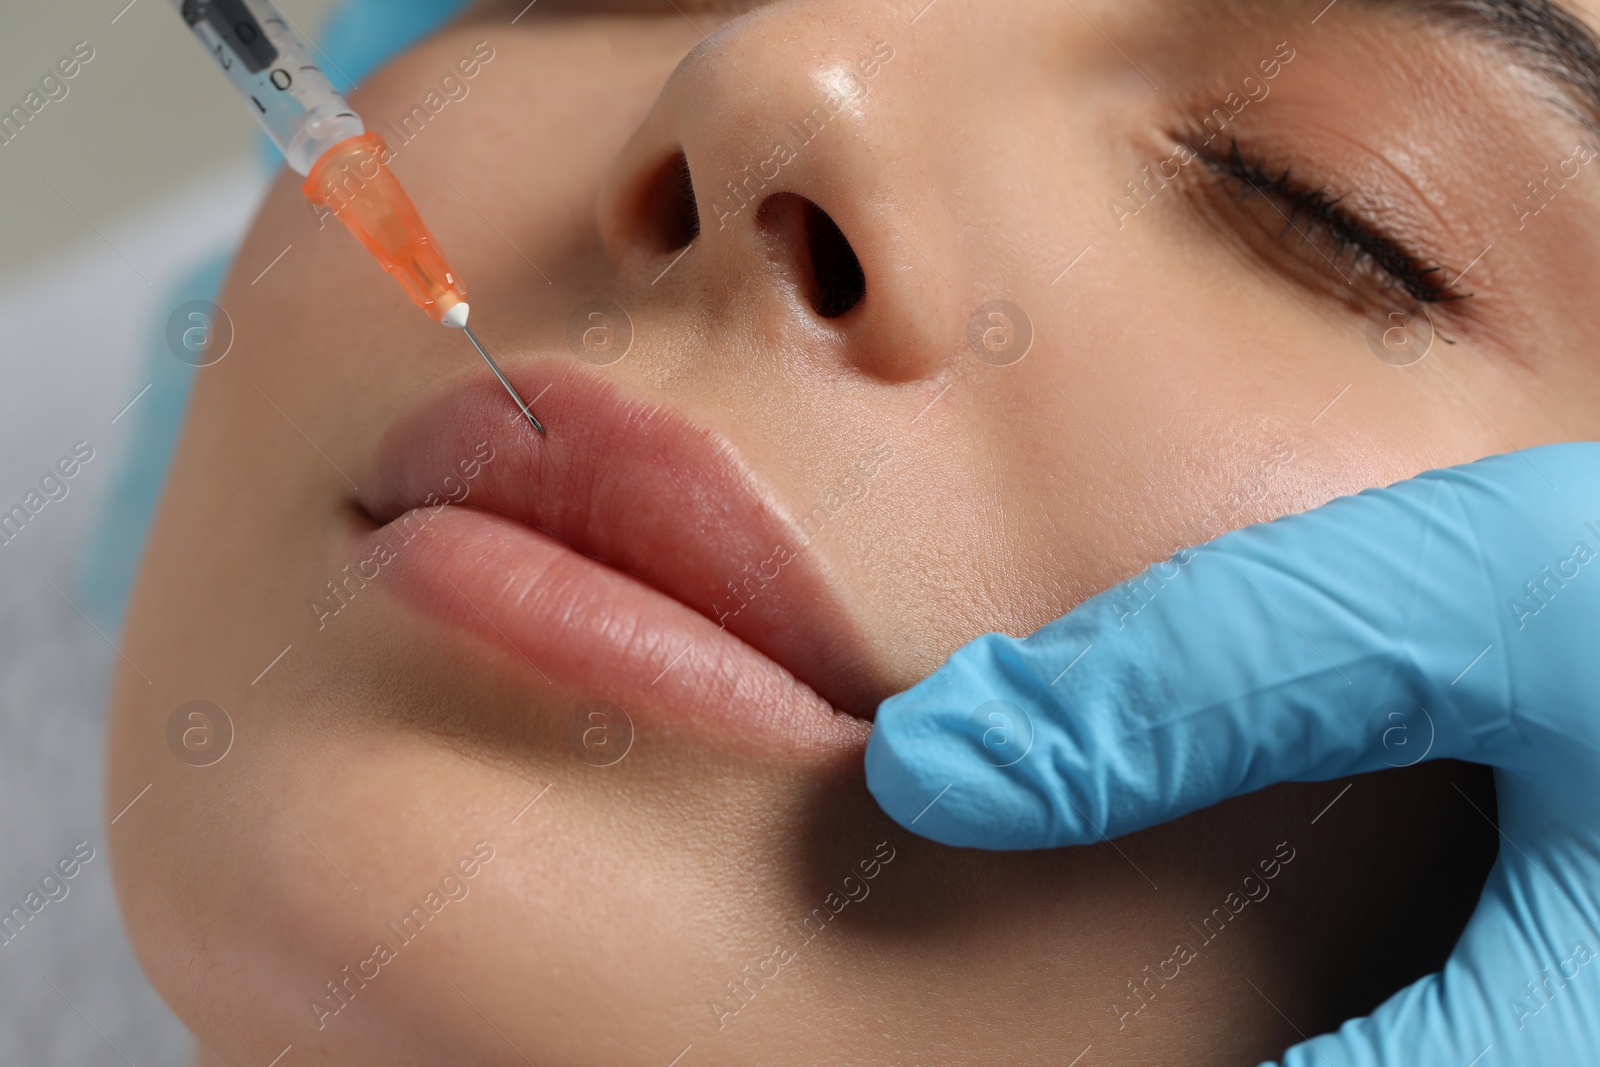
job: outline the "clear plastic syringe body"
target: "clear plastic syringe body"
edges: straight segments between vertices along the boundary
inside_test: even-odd
[[[310,46],[268,0],[172,0],[175,7],[228,78],[293,170],[307,176],[318,159],[336,144],[364,133],[366,128],[313,59]]]
[[[174,5],[295,171],[307,178],[301,191],[318,210],[332,213],[399,283],[413,301],[432,318],[450,326],[464,326],[469,312],[465,287],[388,165],[393,153],[377,134],[366,132],[362,122],[311,58],[311,48],[268,0],[173,0]]]
[[[538,434],[546,430],[467,325],[469,310],[465,288],[388,165],[393,153],[376,133],[370,133],[311,57],[311,47],[268,0],[172,0],[176,9],[228,78],[294,171],[307,178],[301,191],[313,205],[332,212],[423,310],[438,322],[463,331]]]

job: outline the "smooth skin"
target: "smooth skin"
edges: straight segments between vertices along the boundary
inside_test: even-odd
[[[869,788],[891,814],[929,838],[967,847],[1031,849],[1090,843],[1137,830],[1280,781],[1318,781],[1443,758],[1469,759],[1496,768],[1502,852],[1474,915],[1445,967],[1394,996],[1371,1015],[1288,1051],[1285,1067],[1589,1062],[1600,1045],[1600,688],[1594,637],[1600,598],[1600,443],[1550,446],[1437,472],[1227,536],[1146,573],[1154,599],[1135,615],[1113,594],[1098,596],[1024,642],[994,634],[964,648],[934,676],[882,706],[867,756]],[[975,729],[970,709],[998,706],[1008,728],[1004,739]]]
[[[736,11],[640,4],[607,15],[541,2],[511,25],[523,4],[485,4],[367,79],[351,102],[377,129],[410,113],[482,41],[495,58],[398,153],[394,168],[467,281],[478,334],[505,367],[580,359],[567,342],[572,314],[595,298],[627,308],[634,347],[602,374],[620,390],[678,411],[741,456],[776,509],[807,514],[885,443],[894,455],[808,547],[856,634],[864,709],[918,682],[981,633],[1028,634],[1188,543],[1433,469],[1520,447],[1595,437],[1600,398],[1590,280],[1600,272],[1598,187],[1577,180],[1522,230],[1506,202],[1582,134],[1496,47],[1345,0],[1317,23],[1296,5],[941,0],[934,5],[803,0]],[[524,654],[438,626],[375,584],[322,630],[310,603],[341,568],[384,432],[441,389],[489,377],[462,338],[427,322],[332,221],[318,223],[287,176],[270,193],[220,300],[236,326],[233,351],[202,374],[123,637],[111,722],[107,817],[150,788],[109,834],[129,934],[153,981],[217,1062],[358,1064],[672,1062],[690,1064],[1037,1063],[1256,1062],[1373,1005],[1439,964],[1471,907],[1495,840],[1455,787],[1487,803],[1484,775],[1455,764],[1396,772],[1325,809],[1342,784],[1279,787],[1107,845],[1000,857],[923,842],[881,813],[864,786],[865,722],[833,749],[756,753],[735,732],[642,731],[623,763],[596,769],[568,746],[577,694],[550,694]],[[1429,261],[1469,274],[1471,297],[1433,311],[1452,344],[1409,368],[1376,359],[1368,329],[1410,309],[1368,262],[1281,234],[1278,208],[1191,164],[1129,217],[1127,183],[1174,152],[1173,130],[1263,73],[1286,43],[1269,94],[1231,119],[1229,141],[1329,188]],[[458,900],[320,1030],[308,1002],[481,840],[495,849]],[[885,845],[895,855],[819,937],[727,1019],[728,988]],[[859,259],[866,295],[836,318],[818,312],[823,289],[801,198],[830,215]],[[1280,848],[1294,855],[1188,972],[1147,1002],[1129,989],[1228,900],[1254,892]],[[226,759],[201,769],[175,759],[166,732],[175,708],[200,697],[225,707],[237,732]],[[774,142],[830,98],[842,106],[745,209],[734,212],[726,185],[774,157]],[[974,315],[996,299],[1024,309],[1033,347],[1007,367],[982,340],[997,324]],[[675,248],[667,163],[683,151],[702,230]],[[850,71],[864,90],[831,98]]]

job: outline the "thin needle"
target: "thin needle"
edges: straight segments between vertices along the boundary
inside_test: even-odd
[[[527,405],[470,328],[463,324],[460,328],[496,376],[536,431],[542,435],[546,435],[546,430]]]

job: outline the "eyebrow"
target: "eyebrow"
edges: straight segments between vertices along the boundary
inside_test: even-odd
[[[1591,130],[1600,131],[1600,41],[1593,30],[1576,15],[1550,0],[1362,0],[1368,7],[1390,8],[1459,33],[1479,38],[1513,53],[1521,66],[1544,79],[1553,89],[1563,85],[1567,91],[1551,102]]]

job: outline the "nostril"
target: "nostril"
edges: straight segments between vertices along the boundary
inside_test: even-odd
[[[691,172],[685,155],[680,151],[666,161],[646,187],[644,213],[649,231],[661,252],[670,253],[683,249],[700,234],[700,222]]]
[[[857,306],[865,296],[866,281],[859,259],[845,236],[831,217],[814,203],[791,192],[772,195],[762,203],[757,216],[775,258],[786,261],[796,273],[796,283],[818,315],[828,319],[840,318]]]
[[[816,311],[825,318],[838,318],[851,310],[864,298],[866,282],[860,262],[848,240],[831,217],[818,206],[808,202],[806,216],[806,232],[817,286]]]

